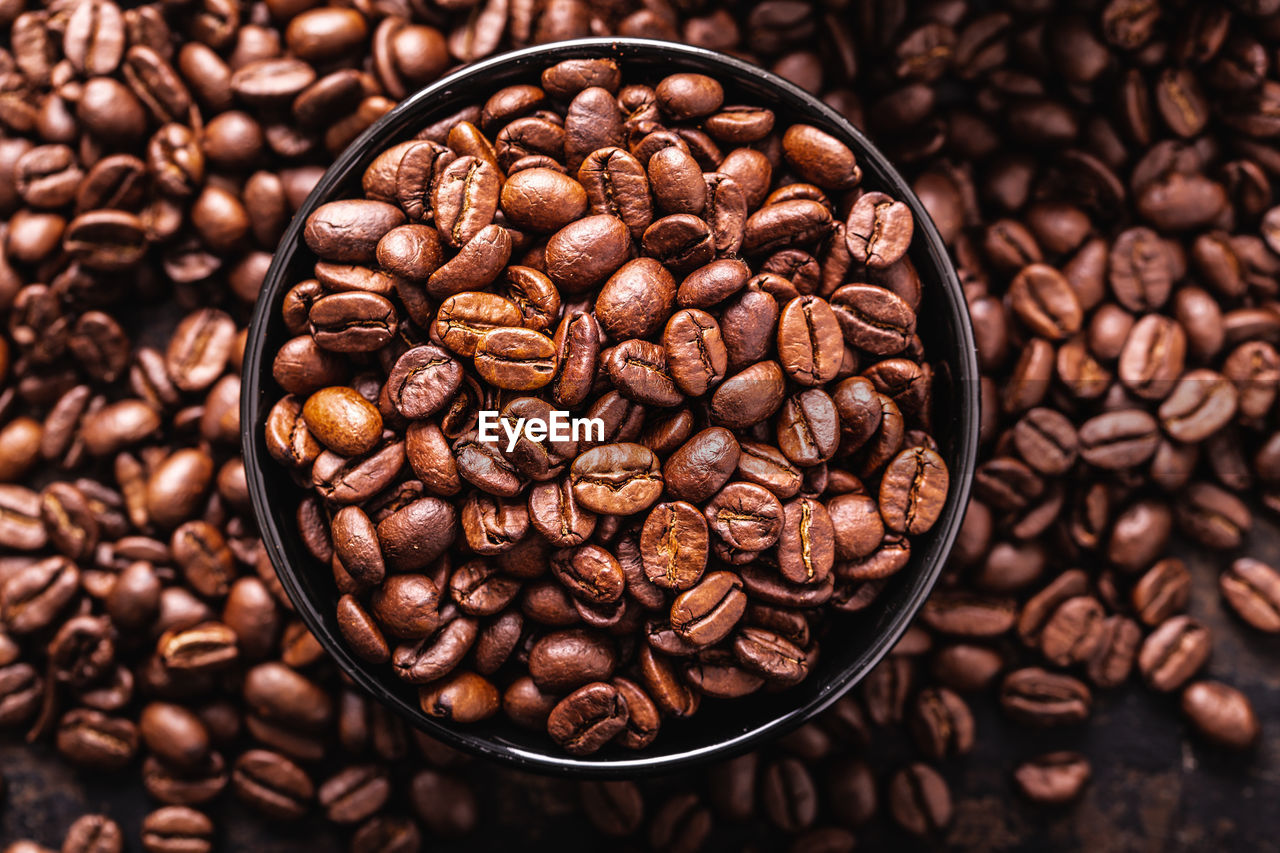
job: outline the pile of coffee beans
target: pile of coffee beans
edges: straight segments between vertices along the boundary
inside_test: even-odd
[[[722,82],[700,73],[676,73],[641,83],[639,70],[607,58],[564,60],[379,153],[362,175],[363,198],[327,201],[307,217],[303,236],[316,261],[283,298],[283,319],[293,337],[274,356],[273,375],[284,391],[266,423],[267,450],[312,489],[297,516],[308,549],[335,578],[338,626],[354,653],[418,688],[425,714],[470,723],[502,712],[518,725],[544,730],[570,754],[591,754],[610,742],[640,750],[655,740],[661,719],[691,717],[705,698],[736,698],[801,682],[818,654],[823,611],[864,609],[910,556],[910,537],[930,531],[947,501],[948,470],[929,433],[933,378],[915,327],[923,286],[907,255],[914,231],[910,208],[863,182],[856,156],[841,140],[810,124],[784,124],[770,109],[727,101]]]
[[[0,5],[0,549],[0,844],[10,853],[131,849],[153,852],[280,847],[314,825],[317,851],[337,842],[360,853],[510,844],[711,849],[850,850],[889,845],[1030,845],[1039,824],[1044,845],[1072,836],[1096,842],[1098,825],[1175,847],[1165,809],[1129,811],[1133,786],[1165,796],[1158,779],[1116,761],[1121,740],[1195,784],[1235,786],[1235,762],[1209,773],[1182,770],[1209,749],[1249,750],[1275,697],[1248,664],[1222,653],[1226,631],[1255,641],[1280,629],[1280,576],[1264,543],[1280,506],[1278,153],[1280,5],[1272,0],[995,0],[770,0],[588,3],[583,0],[356,0],[348,4],[239,0],[17,2]],[[812,91],[869,133],[911,182],[938,226],[966,283],[984,377],[983,473],[951,566],[929,609],[872,675],[815,721],[753,754],[679,778],[576,784],[515,774],[443,749],[346,685],[282,597],[249,515],[236,435],[244,326],[277,240],[332,156],[401,98],[455,66],[510,47],[592,34],[660,37],[740,54]],[[1200,825],[1187,834],[1245,848],[1273,843],[1239,819]],[[1181,718],[1189,742],[1163,756],[1153,740]],[[1084,798],[1079,812],[1034,807]]]

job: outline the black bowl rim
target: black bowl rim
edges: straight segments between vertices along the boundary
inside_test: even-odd
[[[241,439],[250,498],[266,552],[298,614],[347,676],[373,697],[433,737],[464,751],[531,771],[578,777],[630,777],[668,772],[730,757],[796,728],[837,701],[893,648],[933,588],[961,527],[975,467],[979,432],[979,377],[972,329],[961,287],[940,234],[911,187],[870,140],[832,108],[790,82],[758,66],[712,50],[658,40],[627,38],[583,38],[510,51],[463,67],[405,99],[365,131],[339,155],[298,210],[277,247],[251,318],[242,372]],[[545,753],[497,742],[462,727],[439,722],[404,702],[330,630],[309,598],[305,596],[286,557],[280,533],[268,509],[270,499],[261,469],[262,365],[267,327],[307,217],[338,187],[350,179],[349,173],[371,148],[404,132],[440,93],[482,78],[494,70],[604,55],[621,59],[642,55],[691,63],[701,72],[713,67],[731,77],[776,89],[779,99],[798,112],[815,113],[854,140],[859,163],[872,163],[888,185],[884,189],[910,206],[933,271],[941,281],[947,320],[960,351],[945,354],[953,370],[956,440],[960,466],[952,466],[949,501],[933,533],[940,538],[933,562],[915,571],[908,601],[855,664],[840,670],[808,701],[764,723],[716,742],[660,756],[597,760],[556,753],[550,742]]]

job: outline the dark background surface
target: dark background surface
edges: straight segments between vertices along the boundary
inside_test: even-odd
[[[1280,850],[1280,637],[1264,636],[1241,624],[1224,606],[1217,588],[1217,574],[1230,558],[1177,545],[1176,551],[1189,563],[1194,581],[1190,611],[1213,629],[1216,640],[1207,673],[1246,692],[1263,722],[1263,737],[1253,752],[1232,756],[1203,742],[1181,721],[1176,697],[1154,694],[1133,680],[1120,689],[1097,693],[1093,717],[1087,726],[1038,732],[1007,723],[991,695],[968,695],[977,721],[977,743],[972,754],[940,765],[952,786],[956,816],[944,839],[924,845],[889,827],[883,818],[856,832],[860,849],[925,849],[949,846],[981,851],[1026,850],[1148,851],[1181,850]],[[136,840],[142,816],[154,806],[129,772],[108,777],[72,770],[47,745],[29,746],[0,742],[0,771],[7,783],[6,805],[0,812],[0,839],[33,838],[56,847],[72,819],[87,811],[103,811],[120,822],[129,840]],[[480,830],[461,841],[425,837],[424,850],[512,850],[520,840],[528,848],[598,849],[599,841],[576,808],[575,782],[493,770],[493,766],[472,760],[453,771],[471,780],[480,800]],[[291,825],[269,824],[243,809],[226,793],[209,813],[219,821],[219,850],[285,851],[304,850],[321,853],[346,849],[346,838],[319,819]],[[1019,761],[1053,749],[1077,749],[1092,758],[1094,776],[1078,802],[1064,807],[1040,807],[1024,801],[1013,788],[1010,772]],[[719,821],[708,849],[776,849],[786,842],[759,824],[736,826]],[[1260,515],[1242,552],[1280,564],[1280,526]],[[913,752],[897,734],[877,742],[868,759],[882,781]],[[650,815],[668,793],[706,784],[697,773],[645,784],[646,806]]]

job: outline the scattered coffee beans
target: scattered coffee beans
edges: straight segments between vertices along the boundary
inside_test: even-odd
[[[1266,683],[1245,674],[1248,696],[1216,681],[1244,664],[1206,653],[1216,633],[1280,628],[1267,514],[1280,512],[1277,136],[1277,11],[1273,2],[897,2],[587,3],[582,0],[319,4],[70,2],[2,4],[0,118],[0,730],[11,755],[31,738],[140,803],[131,814],[76,817],[70,797],[36,803],[27,772],[0,767],[6,853],[116,847],[164,853],[248,844],[239,808],[302,811],[350,851],[409,851],[523,835],[601,846],[596,830],[626,846],[841,850],[895,845],[899,824],[955,847],[972,842],[974,806],[995,803],[1024,845],[1028,805],[993,798],[993,773],[972,773],[962,707],[1006,699],[1012,723],[1053,709],[1105,708],[1150,679],[1171,713],[1181,703],[1195,750],[1256,744]],[[247,315],[284,228],[332,157],[397,101],[454,67],[508,48],[591,34],[668,38],[742,55],[810,90],[866,130],[906,176],[933,217],[965,282],[982,371],[983,472],[936,601],[875,673],[813,722],[753,754],[680,778],[582,788],[510,774],[426,739],[343,683],[282,596],[249,514],[236,406]],[[775,427],[817,413],[811,388],[830,394],[846,440],[874,448],[911,416],[910,374],[881,374],[875,364],[918,357],[898,301],[862,296],[871,284],[914,306],[918,284],[868,222],[894,223],[902,210],[878,197],[844,208],[858,164],[765,110],[729,100],[709,113],[705,90],[682,78],[636,101],[610,69],[580,61],[460,115],[480,132],[424,138],[493,166],[455,166],[438,214],[430,189],[449,166],[427,145],[383,182],[406,221],[291,292],[283,311],[293,339],[272,365],[279,385],[298,400],[271,421],[294,468],[321,471],[324,492],[298,509],[307,550],[382,594],[354,598],[349,628],[368,653],[426,639],[461,598],[496,615],[468,615],[421,667],[442,665],[474,629],[461,669],[486,679],[527,654],[524,624],[586,628],[582,594],[617,582],[608,565],[512,548],[444,583],[366,546],[402,501],[358,496],[404,453],[429,493],[451,507],[480,478],[527,495],[528,523],[557,550],[596,545],[619,562],[625,598],[656,608],[698,569],[678,546],[645,563],[631,525],[586,509],[573,493],[563,448],[521,446],[511,472],[481,443],[452,448],[468,415],[432,408],[481,387],[474,348],[492,325],[550,336],[558,371],[538,390],[509,392],[577,412],[617,377],[649,399],[710,398],[709,406],[647,406],[643,426],[626,425],[636,403],[620,394],[595,413],[658,457],[670,523],[683,531],[730,480],[762,486],[783,504],[819,499],[831,518],[841,606],[856,610],[906,558],[905,539],[879,516],[880,491],[856,491],[828,456],[826,494],[801,473],[830,451],[829,435]],[[748,602],[723,656],[683,657],[668,624],[637,642],[642,677],[607,680],[629,709],[620,738],[639,748],[710,689],[735,692],[764,677],[746,661],[792,662],[816,637],[775,564],[765,573],[711,553],[706,567],[739,575]],[[768,334],[797,295],[820,296],[867,359],[830,391],[792,378]],[[1034,752],[1008,756],[1009,787],[1035,803],[1110,796],[1112,755]],[[351,388],[382,417],[372,457],[353,469],[306,428],[303,406],[316,390]],[[562,252],[602,239],[592,257],[544,270],[517,239],[539,215],[555,233],[646,183],[652,204],[611,211],[624,227],[565,233]],[[823,186],[858,278],[829,279],[830,254],[769,244],[816,213],[805,192],[769,197],[780,180]],[[615,93],[625,116],[654,108],[666,130],[640,153],[590,156],[617,128],[593,121],[605,98],[579,95],[594,86]],[[315,345],[317,340],[396,348],[387,302],[455,361],[391,363]],[[776,360],[785,392],[764,435],[733,376]],[[525,674],[498,697],[508,715],[542,727],[560,700]],[[480,557],[524,524],[494,498],[466,509]],[[749,250],[709,211],[737,211],[775,208],[753,225]],[[469,677],[434,690],[453,709],[488,707]],[[655,378],[648,346],[608,358],[606,339],[659,346],[668,378]],[[349,396],[328,410],[371,434],[372,413]],[[1226,619],[1204,602],[1206,562],[1216,558]],[[796,375],[821,377],[831,359],[791,350]],[[464,184],[488,194],[493,170],[504,176],[489,222]],[[352,507],[341,547],[330,534],[332,494]],[[541,352],[519,350],[520,381],[540,381]],[[524,585],[516,607],[498,605],[512,579]],[[632,303],[647,291],[674,292],[672,303]],[[400,521],[445,517],[429,502]],[[484,359],[518,350],[500,335]],[[778,372],[759,368],[747,376],[777,386]],[[450,301],[467,290],[506,300]],[[713,407],[724,424],[693,428]],[[720,354],[701,311],[719,324]],[[1053,703],[1030,688],[1063,687]],[[903,444],[927,444],[904,425]]]

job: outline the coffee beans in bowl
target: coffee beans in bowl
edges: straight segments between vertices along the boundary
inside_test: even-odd
[[[352,660],[450,729],[482,724],[537,733],[530,749],[576,756],[646,751],[695,714],[730,720],[752,705],[786,706],[788,694],[810,681],[846,621],[892,642],[914,608],[884,607],[879,598],[905,571],[926,591],[940,560],[935,526],[959,520],[950,458],[970,464],[975,430],[959,436],[950,412],[935,436],[935,358],[919,327],[921,306],[947,306],[944,275],[921,275],[911,255],[934,234],[903,186],[864,172],[866,154],[833,132],[742,88],[730,59],[691,71],[654,63],[672,49],[639,46],[631,56],[610,41],[566,58],[533,50],[497,84],[453,96],[461,109],[369,138],[347,181],[316,189],[276,262],[279,297],[263,301],[283,339],[258,356],[271,374],[254,427],[272,466],[292,476],[292,532],[308,556],[284,569],[329,590],[317,606]],[[911,555],[925,541],[934,556],[923,564]]]

